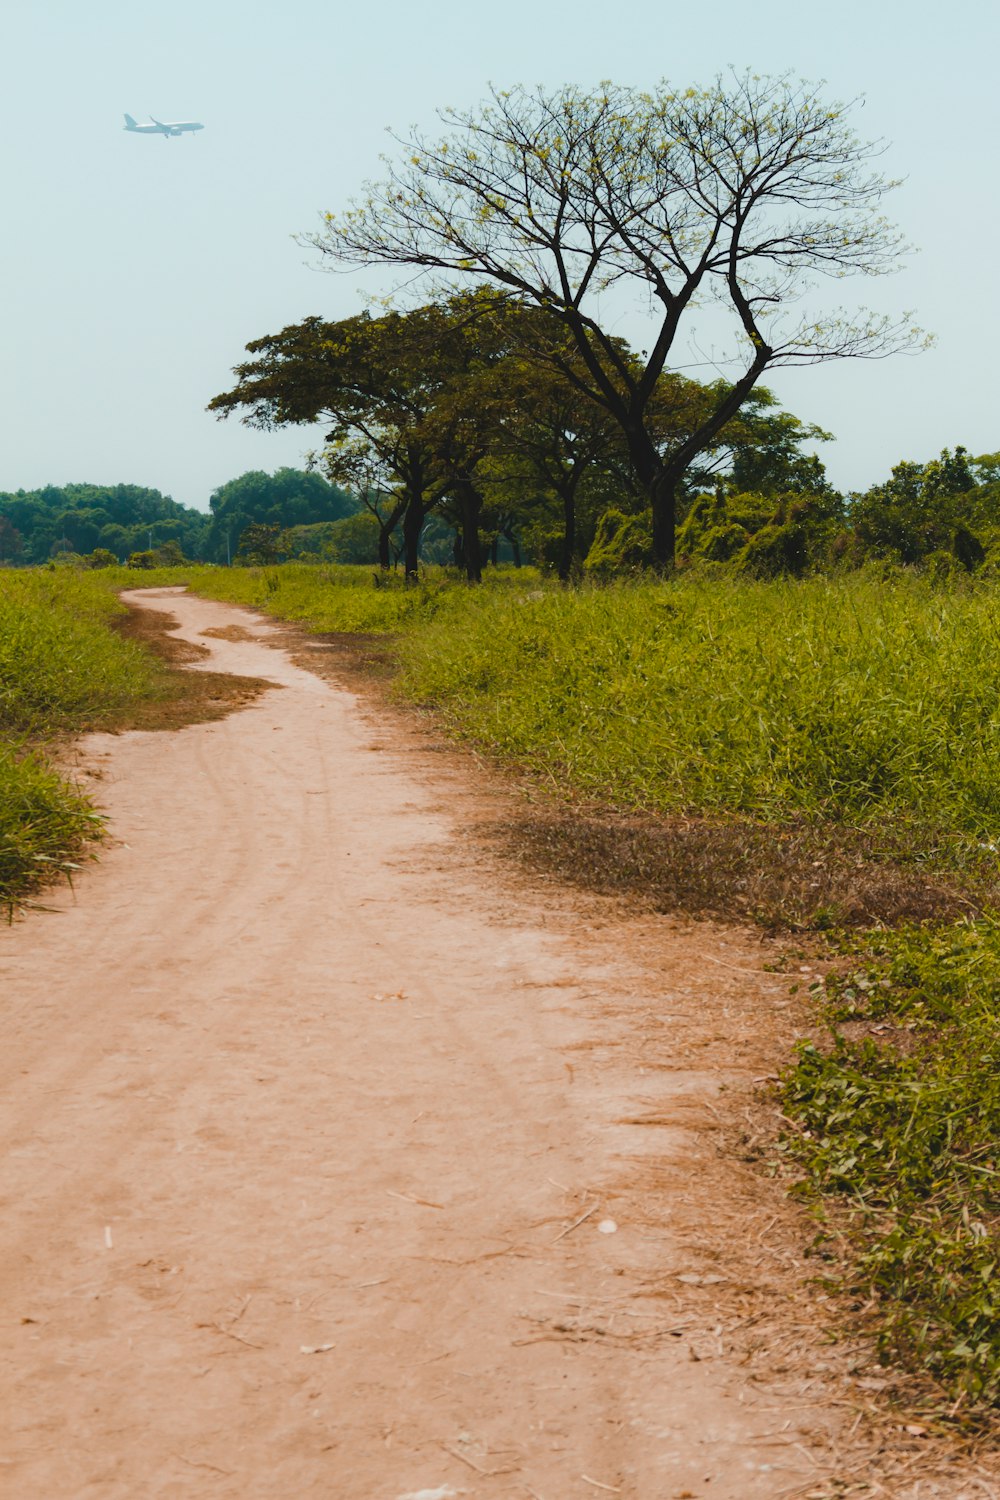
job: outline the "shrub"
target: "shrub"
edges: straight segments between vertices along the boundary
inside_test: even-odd
[[[611,508],[603,513],[598,523],[593,542],[584,562],[584,570],[593,577],[608,577],[617,573],[640,570],[652,562],[652,534],[650,513],[628,514]]]

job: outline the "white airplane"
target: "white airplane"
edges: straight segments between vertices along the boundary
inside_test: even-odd
[[[138,124],[127,112],[124,116],[125,122],[124,129],[129,132],[160,135],[164,137],[179,136],[184,133],[198,131],[204,128],[200,122],[187,121],[183,122],[161,122],[150,116],[150,124]]]

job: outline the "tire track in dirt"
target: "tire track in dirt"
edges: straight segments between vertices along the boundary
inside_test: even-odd
[[[691,940],[660,922],[654,977],[639,950],[651,924],[574,919],[568,897],[544,899],[453,835],[455,799],[469,790],[446,761],[429,767],[344,691],[295,666],[258,616],[170,591],[150,591],[143,606],[176,615],[182,636],[212,646],[203,668],[269,678],[276,688],[230,718],[173,732],[94,736],[84,745],[118,841],[98,867],[0,937],[5,1024],[0,1115],[10,1147],[2,1175],[5,1329],[0,1487],[13,1496],[90,1500],[209,1496],[259,1500],[393,1500],[418,1494],[565,1499],[611,1493],[646,1500],[692,1495],[754,1500],[809,1492],[827,1470],[843,1410],[811,1379],[793,1372],[769,1393],[716,1319],[741,1204],[692,1235],[698,1217],[684,1206],[714,1156],[702,1137],[700,1105],[758,1064],[752,1045],[723,1072],[695,1044],[699,1014],[748,982],[704,971]],[[734,963],[759,968],[760,952],[734,942]],[[702,1015],[709,1053],[723,1021]]]

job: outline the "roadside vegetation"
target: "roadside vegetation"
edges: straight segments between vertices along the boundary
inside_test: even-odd
[[[994,915],[977,921],[873,933],[843,949],[831,975],[815,989],[830,1031],[827,1045],[805,1044],[783,1084],[783,1107],[793,1125],[784,1148],[807,1176],[798,1191],[819,1211],[820,1230],[813,1251],[830,1262],[831,1278],[849,1291],[885,1357],[935,1379],[947,1394],[949,1418],[989,1421],[989,1410],[1000,1404],[1000,1293],[997,1286],[1000,1213],[1000,927]]]
[[[107,626],[123,610],[112,594],[89,575],[70,570],[13,573],[0,573],[0,907],[10,908],[13,903],[57,874],[71,871],[90,840],[100,833],[100,820],[85,796],[56,772],[43,749],[68,732],[98,725],[150,690],[151,674],[145,653],[116,636]]]

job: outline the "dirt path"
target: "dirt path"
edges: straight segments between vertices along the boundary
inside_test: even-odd
[[[2,1493],[18,1500],[141,1500],[158,1496],[349,1500],[474,1497],[761,1500],[824,1490],[836,1436],[852,1418],[799,1359],[785,1362],[745,1267],[744,1241],[763,1255],[775,1217],[748,1188],[715,1202],[711,1102],[768,1063],[749,1018],[763,996],[782,1006],[787,985],[764,972],[753,939],[582,909],[556,890],[547,901],[452,832],[456,806],[476,792],[450,758],[397,740],[353,699],[264,643],[274,628],[247,612],[162,590],[144,601],[178,616],[185,636],[214,648],[208,665],[281,683],[242,713],[173,733],[93,737],[84,749],[119,843],[69,891],[0,935],[2,1125],[10,1147],[3,1170]],[[784,1291],[784,1338],[798,1315],[806,1347],[822,1316]]]

